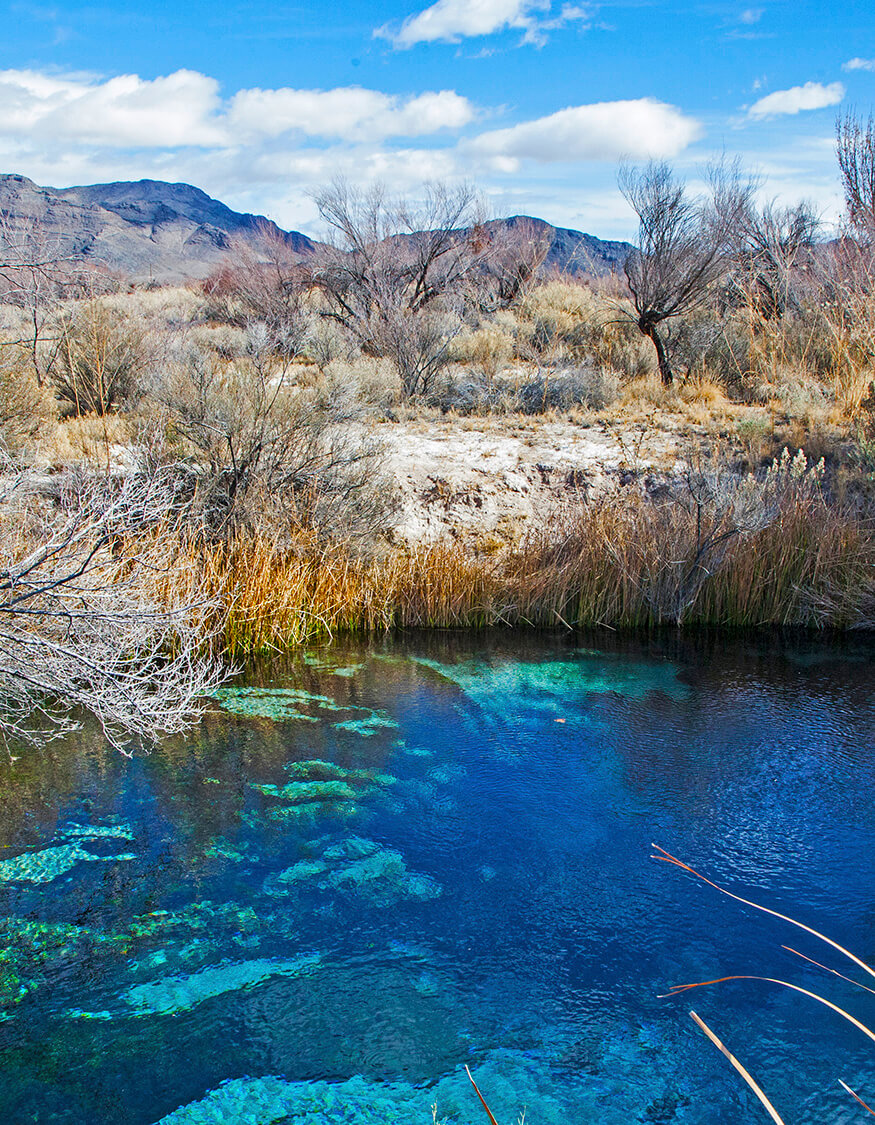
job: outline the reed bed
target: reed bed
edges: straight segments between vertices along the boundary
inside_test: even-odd
[[[737,628],[788,626],[841,629],[875,624],[875,538],[867,522],[807,491],[789,492],[761,528],[735,527],[718,513],[695,510],[673,500],[658,503],[631,487],[592,503],[576,503],[565,515],[501,554],[485,554],[453,541],[364,555],[352,544],[301,533],[284,546],[263,535],[241,536],[228,543],[187,541],[179,546],[180,572],[195,596],[219,606],[221,644],[231,656],[285,649],[328,635],[378,632],[404,627],[479,628],[494,626],[649,628],[667,624]],[[172,568],[164,581],[178,582]]]

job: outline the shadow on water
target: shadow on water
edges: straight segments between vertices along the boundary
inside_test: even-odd
[[[784,929],[647,860],[652,839],[746,894],[807,920],[870,960],[875,954],[873,895],[875,712],[871,690],[872,640],[774,636],[752,640],[667,632],[640,638],[496,632],[432,633],[328,645],[254,664],[217,696],[196,732],[128,760],[106,748],[93,728],[0,766],[0,1120],[28,1122],[331,1122],[428,1122],[435,1101],[440,1115],[469,1122],[479,1114],[462,1067],[467,1062],[500,1121],[514,1120],[525,1103],[530,1122],[723,1122],[756,1116],[748,1093],[689,1023],[684,1002],[656,998],[671,983],[744,971],[795,979],[865,1013],[859,997],[783,952]],[[875,1059],[864,1040],[789,996],[741,981],[696,1002],[794,1122],[836,1121],[848,1108],[835,1078],[875,1083]]]

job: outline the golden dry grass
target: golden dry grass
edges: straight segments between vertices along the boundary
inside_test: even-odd
[[[631,487],[595,503],[574,506],[561,526],[547,527],[505,550],[481,552],[454,542],[391,550],[376,556],[362,556],[345,544],[301,535],[292,546],[281,548],[264,536],[242,537],[228,544],[189,543],[180,548],[181,570],[195,595],[215,599],[221,606],[222,644],[232,655],[285,649],[320,636],[349,632],[365,633],[406,627],[477,628],[498,625],[647,628],[667,623],[736,628],[771,626],[845,628],[871,620],[875,602],[875,542],[870,529],[847,512],[805,492],[784,497],[772,520],[755,531],[725,531],[718,517],[698,514],[677,503],[656,503]]]

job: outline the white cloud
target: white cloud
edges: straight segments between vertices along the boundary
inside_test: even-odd
[[[217,80],[186,69],[150,81],[128,74],[103,81],[86,76],[58,77],[28,70],[0,70],[0,133],[21,133],[60,140],[133,147],[211,146],[222,143],[225,135],[216,114],[221,105]]]
[[[444,129],[458,129],[468,124],[475,116],[474,108],[468,100],[452,91],[428,92],[404,100],[358,86],[328,90],[279,89],[275,90],[248,89],[240,91],[232,99],[228,116],[229,127],[235,136],[258,136],[277,137],[288,132],[299,132],[305,135],[370,142],[392,136],[418,136],[432,134]]]
[[[570,22],[587,18],[588,10],[578,5],[566,4],[553,16],[549,16],[552,0],[438,0],[434,4],[403,22],[400,29],[394,30],[388,25],[378,28],[374,34],[380,37],[390,39],[396,48],[408,48],[418,43],[442,41],[457,42],[464,38],[483,36],[508,29],[524,30],[523,42],[540,44],[544,41],[546,32],[561,27]]]
[[[854,71],[858,70],[869,71],[875,71],[875,59],[869,59],[858,57],[854,57],[843,64],[842,69],[846,71]]]
[[[635,159],[675,156],[702,134],[701,124],[673,106],[648,98],[634,100],[606,102],[567,108],[545,117],[507,128],[484,133],[464,145],[468,151],[484,158],[495,171],[514,172],[522,159],[544,163],[575,161],[614,160],[624,157]]]
[[[845,86],[839,82],[824,85],[820,83],[809,81],[803,85],[780,91],[776,91],[758,100],[748,109],[748,116],[754,118],[763,118],[776,115],[794,115],[804,111],[815,110],[836,105],[842,101],[845,93]]]
[[[444,129],[460,129],[475,119],[474,105],[452,90],[429,91],[404,98],[354,86],[327,90],[277,89],[242,89],[225,103],[215,79],[186,69],[150,81],[131,74],[103,80],[87,75],[57,76],[26,70],[0,70],[0,136],[20,135],[68,145],[72,142],[116,148],[224,147],[294,132],[305,136],[363,142],[395,137],[430,135]]]
[[[749,25],[754,25],[760,21],[764,13],[763,8],[750,8],[743,11],[739,16],[739,20],[742,24]]]

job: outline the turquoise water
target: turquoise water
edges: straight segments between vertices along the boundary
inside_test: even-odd
[[[0,1122],[141,1123],[419,1123],[487,1121],[462,1068],[468,1064],[500,1125],[575,1123],[734,1123],[768,1119],[739,1079],[688,1018],[693,1006],[759,1080],[788,1122],[852,1123],[867,1117],[838,1086],[839,1077],[875,1102],[875,1044],[817,1003],[775,985],[740,980],[672,999],[658,998],[674,983],[742,973],[779,977],[820,993],[875,1024],[875,997],[781,949],[786,944],[853,977],[850,964],[799,930],[738,904],[650,857],[653,840],[736,892],[797,917],[875,961],[875,707],[872,700],[871,643],[540,640],[507,633],[494,637],[428,637],[324,648],[255,668],[218,694],[197,732],[130,761],[104,748],[94,730],[0,765]]]

